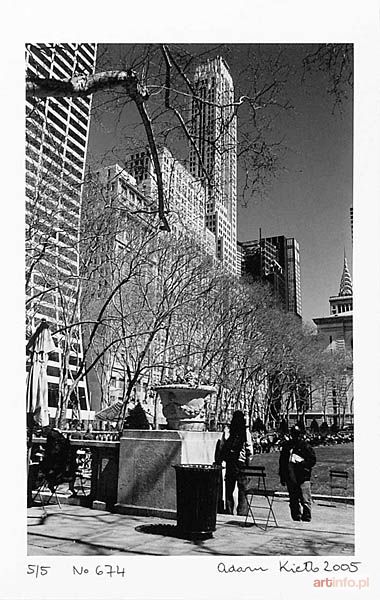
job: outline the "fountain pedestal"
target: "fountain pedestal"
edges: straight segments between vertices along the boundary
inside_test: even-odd
[[[186,383],[169,384],[155,387],[162,401],[163,413],[167,420],[167,429],[158,431],[146,430],[125,430],[120,440],[118,495],[117,511],[131,514],[154,515],[175,518],[176,502],[176,479],[174,465],[187,464],[212,464],[214,460],[215,448],[221,433],[206,431],[205,420],[204,400],[206,396],[216,391],[214,387],[202,385],[197,386]]]
[[[176,501],[176,481],[174,465],[183,464],[213,464],[216,444],[221,435],[217,432],[207,432],[162,430],[158,431],[148,430],[125,430],[120,440],[119,469],[117,511],[132,514],[170,517],[165,511],[173,512],[171,516],[175,519]]]

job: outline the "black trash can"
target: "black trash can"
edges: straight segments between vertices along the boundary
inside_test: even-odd
[[[222,466],[194,464],[187,464],[185,465],[175,465],[176,475],[177,505],[177,526],[180,532],[184,535],[193,538],[204,538],[211,537],[216,528],[216,522],[218,498],[218,483]]]

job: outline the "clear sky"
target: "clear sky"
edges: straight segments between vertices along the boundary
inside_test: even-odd
[[[279,124],[279,132],[285,136],[284,142],[288,149],[284,157],[282,170],[267,189],[265,198],[239,210],[239,234],[241,240],[257,237],[258,228],[262,227],[262,236],[283,235],[296,238],[300,245],[303,311],[303,318],[308,321],[315,317],[328,314],[329,306],[328,297],[338,293],[345,248],[352,276],[352,246],[350,216],[353,195],[352,188],[352,105],[350,100],[344,103],[341,109],[333,111],[332,99],[326,92],[326,79],[323,73],[316,73],[308,77],[305,85],[300,83],[300,64],[306,48],[295,45],[287,49],[294,65],[299,67],[289,83],[289,93],[294,109],[283,114]]]
[[[328,297],[338,293],[345,249],[352,276],[352,245],[349,209],[352,205],[352,102],[349,97],[338,110],[333,111],[333,100],[327,93],[328,80],[324,72],[314,71],[302,82],[302,58],[313,49],[311,45],[289,44],[285,45],[260,45],[260,53],[263,60],[283,50],[283,60],[291,65],[292,71],[285,83],[283,93],[293,106],[292,110],[280,111],[275,123],[273,135],[282,141],[284,149],[276,176],[266,184],[263,194],[250,198],[246,205],[240,204],[238,210],[238,240],[257,239],[260,227],[263,237],[279,235],[296,238],[300,244],[303,317],[306,322],[329,313]],[[130,104],[121,113],[106,107],[97,113],[90,130],[89,152],[90,162],[101,160],[103,164],[123,160],[125,139],[133,135],[132,122],[137,118]],[[248,44],[234,44],[217,51],[227,59],[238,95],[244,92],[248,75],[241,73],[248,61],[249,49]],[[130,55],[132,46],[122,45],[99,47],[100,67],[107,49],[107,58],[116,68],[125,67],[125,55]],[[191,51],[204,50],[206,45],[191,45]],[[258,46],[250,45],[250,50],[258,51]]]

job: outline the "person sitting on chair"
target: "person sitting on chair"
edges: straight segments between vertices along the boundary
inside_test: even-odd
[[[287,485],[289,496],[289,501],[291,516],[294,521],[311,521],[311,490],[310,486],[311,470],[316,462],[316,457],[313,448],[303,438],[300,427],[296,425],[291,428],[290,437],[283,445],[281,450],[279,462],[279,472],[281,485]],[[304,511],[301,513],[301,506]]]
[[[69,475],[70,457],[70,444],[68,439],[57,429],[48,426],[42,429],[46,437],[45,455],[41,463],[41,470],[44,474],[50,490],[53,492],[58,484],[62,482],[65,477]]]

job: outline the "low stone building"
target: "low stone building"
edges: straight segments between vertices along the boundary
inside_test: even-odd
[[[328,316],[314,318],[313,320],[317,327],[318,333],[325,338],[327,351],[344,353],[347,365],[345,374],[341,381],[326,381],[325,390],[318,390],[313,396],[311,404],[311,411],[317,419],[326,420],[329,425],[335,424],[339,427],[353,423],[353,381],[352,362],[353,340],[353,288],[346,257],[344,257],[343,271],[338,294],[329,298],[330,312]]]

